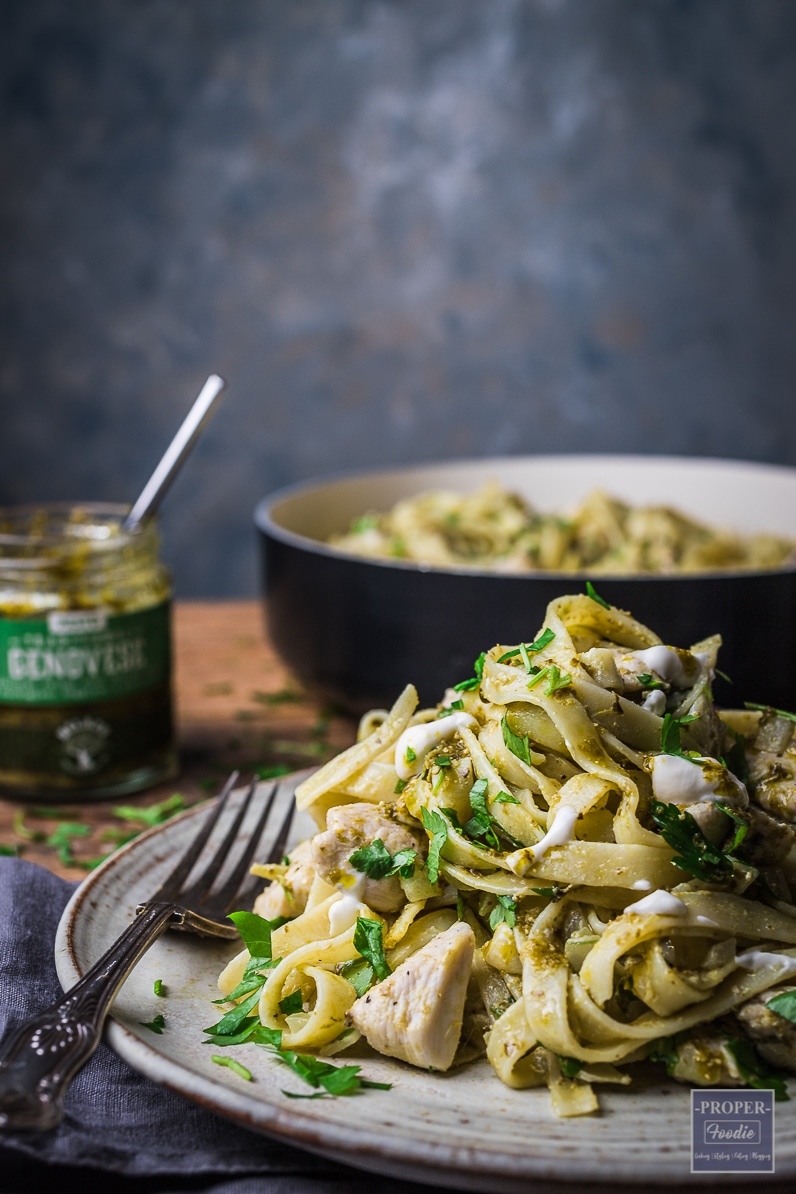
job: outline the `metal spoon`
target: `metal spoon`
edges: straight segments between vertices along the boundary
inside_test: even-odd
[[[227,385],[220,376],[214,374],[209,376],[189,412],[123,523],[121,528],[127,532],[135,531],[143,520],[157,510],[167,490],[207,422],[219,397]]]

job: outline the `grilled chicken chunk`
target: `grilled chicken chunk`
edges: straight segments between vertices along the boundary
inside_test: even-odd
[[[356,1001],[348,1014],[350,1021],[376,1050],[419,1067],[445,1071],[451,1066],[459,1043],[468,984],[473,960],[475,941],[472,929],[464,922],[457,922],[404,961],[392,974]]]
[[[379,838],[391,855],[408,848],[425,852],[427,839],[423,840],[383,811],[383,807],[363,802],[338,806],[329,809],[326,831],[317,834],[312,840],[312,864],[316,872],[330,884],[344,890],[348,890],[363,877],[348,861],[352,853]],[[405,900],[397,875],[382,879],[366,879],[360,897],[374,910],[380,912],[395,912]]]
[[[759,1054],[774,1065],[796,1073],[796,1024],[768,1008],[767,1003],[773,996],[796,990],[795,986],[786,984],[774,987],[755,996],[737,1010],[736,1014],[746,1033],[752,1040]]]

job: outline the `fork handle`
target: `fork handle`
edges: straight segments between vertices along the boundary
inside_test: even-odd
[[[145,905],[116,941],[78,983],[50,1006],[13,1030],[0,1045],[0,1129],[47,1130],[56,1127],[63,1115],[63,1099],[72,1078],[94,1052],[100,1040],[108,1009],[118,989],[132,968],[154,941],[164,932],[175,910],[173,903],[155,902]]]

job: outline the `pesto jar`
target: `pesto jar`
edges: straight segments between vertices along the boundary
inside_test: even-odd
[[[157,528],[151,521],[132,533],[122,530],[126,507],[88,504],[0,508],[0,791],[18,798],[46,796],[50,800],[100,799],[137,791],[177,774],[171,696],[170,577],[160,560]]]

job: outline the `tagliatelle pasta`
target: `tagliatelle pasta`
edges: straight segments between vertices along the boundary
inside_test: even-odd
[[[720,643],[716,636],[686,649],[663,644],[655,633],[589,589],[589,593],[553,600],[533,641],[495,646],[476,661],[472,677],[459,677],[436,708],[418,710],[415,690],[408,685],[391,711],[366,716],[361,740],[297,787],[297,804],[315,817],[318,831],[281,865],[254,868],[270,881],[254,908],[270,925],[270,957],[256,959],[248,947],[230,962],[218,981],[233,1009],[246,997],[253,1016],[287,1048],[336,1053],[363,1045],[413,1066],[447,1071],[484,1055],[501,1081],[516,1089],[547,1085],[556,1115],[578,1115],[598,1109],[595,1086],[629,1083],[639,1063],[662,1064],[674,1079],[705,1086],[773,1085],[784,1097],[786,1073],[796,1070],[796,915],[791,886],[796,880],[796,716],[772,709],[716,710],[710,690]]]
[[[743,536],[730,530],[708,527],[672,507],[635,507],[597,490],[570,511],[544,512],[532,508],[523,498],[492,481],[471,494],[438,489],[401,500],[390,511],[365,513],[353,521],[347,532],[330,537],[329,543],[340,550],[368,557],[391,557],[445,567],[474,567],[503,572],[539,571],[626,574],[701,572],[728,569],[774,569],[793,562],[794,544],[772,533]]]

